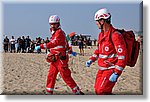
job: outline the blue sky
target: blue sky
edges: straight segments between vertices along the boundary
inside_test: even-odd
[[[93,39],[94,38],[98,38],[97,37],[100,31],[97,27],[94,20],[94,16],[95,12],[101,8],[106,7],[110,12],[112,16],[112,24],[117,28],[123,28],[127,30],[132,30],[137,31],[142,30],[141,22],[142,20],[141,11],[141,7],[140,2],[135,2],[115,3],[108,3],[98,2],[88,3],[84,2],[80,3],[81,2],[74,3],[68,2],[70,3],[64,2],[66,3],[50,3],[52,2],[46,3],[35,3],[37,2],[31,3],[11,3],[7,2],[3,4],[3,34],[4,34],[10,37],[9,38],[13,35],[16,37],[21,36],[26,36],[28,35],[33,39],[40,36],[40,37],[45,38],[48,36],[50,36],[49,29],[48,19],[50,15],[55,14],[56,14],[60,17],[61,21],[61,26],[64,31],[68,34],[74,31],[78,34],[91,34]]]

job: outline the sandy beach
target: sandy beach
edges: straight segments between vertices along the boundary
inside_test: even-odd
[[[26,94],[33,95],[31,94],[37,95],[41,95],[45,94],[45,88],[47,75],[49,67],[49,62],[48,64],[45,60],[46,54],[42,53],[43,54],[31,53],[3,53],[2,59],[4,72],[3,73],[4,77],[3,88],[3,93],[1,94],[8,94],[6,95],[15,94]],[[79,55],[79,54],[75,57],[70,56],[69,65],[70,70],[71,68],[72,76],[76,82],[80,87],[85,94],[88,95],[95,95],[94,89],[95,77],[98,70],[97,60],[96,62],[92,64],[90,68],[85,68],[85,63],[92,54],[96,47],[94,47],[89,49],[85,49],[85,55],[83,56]],[[142,60],[142,56],[143,55],[139,54],[138,60],[135,66],[136,67],[130,68],[132,67],[126,67],[122,74],[119,78],[117,83],[113,90],[113,93],[119,95],[142,95],[143,93],[143,72],[142,67],[143,69]],[[73,94],[71,90],[64,82],[59,74],[58,75],[56,81],[54,94],[63,95],[71,95]],[[79,52],[77,47],[73,47],[73,51]]]

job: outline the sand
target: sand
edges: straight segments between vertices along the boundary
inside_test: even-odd
[[[44,53],[40,54],[34,53],[4,53],[2,54],[3,70],[4,68],[3,75],[3,94],[12,95],[10,94],[33,95],[44,95],[45,93],[45,89],[47,74],[49,69],[49,65],[50,64],[45,61],[46,54]],[[83,56],[79,55],[79,54],[75,57],[70,57],[69,64],[70,69],[72,73],[72,76],[78,85],[86,95],[95,95],[94,88],[95,77],[98,70],[97,60],[96,62],[92,64],[90,68],[85,68],[85,63],[92,54],[96,47],[94,47],[89,49],[85,49],[85,55]],[[132,67],[126,67],[122,74],[119,78],[113,90],[113,93],[117,95],[142,95],[143,93],[143,72],[142,67],[143,69],[142,62],[142,55],[140,54],[138,58],[138,60],[135,66],[136,67],[130,68]],[[71,90],[64,82],[59,74],[58,75],[56,81],[54,94],[59,95],[71,95],[73,94]],[[73,47],[74,51],[79,52],[77,47]]]

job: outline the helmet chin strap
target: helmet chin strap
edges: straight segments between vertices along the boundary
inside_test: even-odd
[[[98,20],[99,26],[100,24],[100,29],[103,30],[103,25],[105,24],[101,24]]]
[[[103,26],[104,24],[101,25],[100,23],[101,29],[102,30],[103,30]]]

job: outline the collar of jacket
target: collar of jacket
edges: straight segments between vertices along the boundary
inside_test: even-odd
[[[53,29],[51,27],[50,29],[52,35],[58,30],[62,28],[58,27],[58,29],[54,31],[55,30],[51,30]]]
[[[100,33],[100,37],[99,40],[100,38],[99,43],[101,43],[107,36],[108,39],[107,40],[111,39],[110,38],[110,36],[113,30],[114,32],[115,28],[111,25],[108,31],[104,32],[103,31]]]

